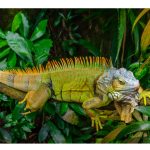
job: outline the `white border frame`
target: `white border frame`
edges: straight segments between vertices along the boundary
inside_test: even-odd
[[[0,8],[150,8],[150,0],[0,0]]]

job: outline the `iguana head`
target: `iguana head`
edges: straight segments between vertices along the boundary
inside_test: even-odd
[[[96,85],[96,93],[99,94],[105,93],[108,97],[108,98],[116,103],[116,105],[115,106],[121,117],[121,120],[126,122],[127,123],[131,121],[132,119],[132,115],[131,115],[134,110],[134,107],[138,105],[138,101],[139,97],[138,90],[140,86],[139,81],[136,79],[131,71],[127,71],[126,69],[122,68],[119,69],[113,68],[111,69],[98,78]]]
[[[115,69],[117,68],[113,68],[109,70],[109,71],[105,73],[101,76],[99,78],[97,81],[96,85],[96,89],[97,93],[101,93],[102,92],[106,93],[111,100],[120,101],[127,101],[125,98],[126,97],[128,97],[128,101],[129,103],[135,103],[132,96],[131,100],[130,102],[129,95],[130,97],[131,93],[137,93],[138,90],[140,86],[139,82],[134,76],[132,72],[125,69],[126,68]]]

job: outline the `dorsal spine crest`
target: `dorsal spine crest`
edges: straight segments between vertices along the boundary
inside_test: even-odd
[[[41,73],[50,71],[54,71],[61,70],[69,68],[85,68],[87,67],[92,68],[96,68],[101,67],[103,69],[108,67],[112,67],[111,59],[103,58],[105,57],[89,57],[85,56],[87,57],[82,57],[66,58],[62,58],[58,61],[54,60],[48,62],[45,67],[43,65],[39,65],[38,67],[29,68],[25,69],[9,70],[3,71],[7,73],[20,74]]]

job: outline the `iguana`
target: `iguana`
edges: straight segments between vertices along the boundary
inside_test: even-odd
[[[96,131],[102,128],[99,111],[96,109],[109,104],[109,103],[113,101],[120,102],[124,102],[130,104],[134,108],[138,103],[138,90],[140,87],[139,81],[134,77],[133,73],[123,68],[117,69],[112,66],[111,60],[101,57],[76,57],[72,59],[63,58],[58,61],[53,60],[47,63],[45,67],[41,66],[32,68],[28,68],[24,70],[19,69],[17,70],[10,70],[0,71],[0,82],[12,88],[26,93],[26,95],[20,103],[26,102],[26,110],[29,110],[23,114],[27,114],[36,111],[44,106],[45,102],[50,98],[52,98],[58,101],[63,101],[81,103],[88,116],[92,119],[92,126],[96,126]],[[150,93],[142,95],[143,97],[150,96]],[[128,123],[125,117],[121,119]],[[132,93],[132,96],[129,95]]]

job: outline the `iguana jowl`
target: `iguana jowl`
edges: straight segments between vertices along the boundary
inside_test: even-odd
[[[136,95],[138,90],[140,86],[139,81],[135,79],[132,72],[128,71],[124,68],[118,69],[113,68],[111,61],[102,57],[78,57],[80,58],[68,59],[60,59],[60,61],[52,61],[47,64],[45,68],[41,66],[36,68],[23,70],[12,70],[0,71],[0,82],[5,84],[13,88],[27,93],[25,97],[21,102],[26,101],[26,109],[28,109],[32,112],[36,111],[41,108],[42,108],[46,101],[51,98],[61,101],[73,102],[82,103],[82,106],[85,110],[91,119],[93,125],[95,124],[97,130],[102,127],[100,121],[99,114],[96,109],[108,105],[112,101],[126,101],[132,105],[133,107],[137,105],[136,98],[126,99],[127,95],[132,91]]]

